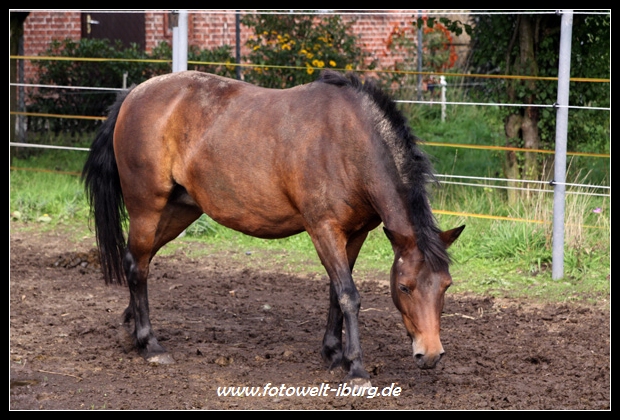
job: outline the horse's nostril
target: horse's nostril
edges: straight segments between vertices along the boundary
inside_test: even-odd
[[[446,352],[442,352],[434,356],[430,356],[423,353],[414,353],[413,357],[415,362],[419,368],[424,369],[431,369],[435,367],[443,357]]]

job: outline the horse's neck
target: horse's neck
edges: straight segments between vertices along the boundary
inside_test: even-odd
[[[375,188],[372,194],[375,210],[378,214],[384,226],[389,230],[405,237],[413,237],[414,231],[409,205],[405,196],[394,187],[389,187],[385,184]]]

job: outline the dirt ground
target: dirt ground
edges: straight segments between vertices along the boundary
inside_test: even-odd
[[[364,359],[377,395],[352,396],[341,384],[342,370],[328,371],[319,358],[328,304],[328,280],[324,273],[299,276],[286,271],[276,261],[270,269],[242,265],[226,251],[193,258],[181,250],[170,256],[158,256],[153,260],[149,287],[152,322],[157,336],[177,361],[171,365],[148,365],[131,347],[119,319],[129,300],[126,288],[105,286],[93,256],[92,237],[76,242],[60,231],[45,233],[26,232],[17,225],[10,225],[10,410],[139,409],[177,410],[196,409],[235,410],[353,410],[610,410],[610,313],[607,305],[547,304],[448,293],[442,323],[442,339],[446,354],[436,369],[423,371],[414,366],[410,345],[399,315],[391,300],[385,277],[357,282],[363,299],[360,320]],[[220,391],[245,386],[263,393],[259,396],[224,396]],[[294,393],[315,386],[314,395],[298,396]]]

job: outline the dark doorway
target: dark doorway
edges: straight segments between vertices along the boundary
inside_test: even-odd
[[[145,18],[144,13],[121,13],[113,12],[105,13],[87,12],[81,14],[81,26],[82,38],[97,39],[108,39],[112,41],[120,40],[125,47],[129,47],[131,43],[139,44],[141,50],[145,50]]]

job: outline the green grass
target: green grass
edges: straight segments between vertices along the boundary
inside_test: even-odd
[[[437,218],[442,230],[466,224],[466,229],[450,250],[454,261],[451,271],[455,282],[449,293],[471,293],[491,296],[518,297],[554,301],[606,300],[610,298],[610,239],[611,209],[609,198],[589,195],[569,195],[566,200],[564,278],[556,281],[551,279],[553,198],[549,193],[524,193],[516,204],[508,205],[505,190],[446,184],[432,192],[433,209],[460,213],[454,216],[438,212]],[[94,235],[89,231],[88,210],[79,175],[86,155],[84,151],[46,150],[36,152],[24,159],[14,158],[10,175],[10,211],[12,219],[19,220],[19,229],[64,229],[74,231],[76,236]],[[243,264],[250,263],[256,267],[269,267],[299,273],[326,275],[309,238],[305,233],[281,240],[263,240],[246,236],[223,227],[204,216],[186,230],[186,234],[163,248],[161,254],[180,252],[198,258],[214,253],[220,253]],[[470,115],[462,118],[455,116],[453,122],[440,124],[421,121],[416,133],[429,141],[436,141],[493,144],[497,130]],[[425,146],[426,150],[440,163],[438,172],[486,176],[494,176],[501,163],[498,156],[484,157],[485,151],[457,152],[450,148]],[[388,281],[393,256],[391,248],[381,229],[375,229],[369,236],[361,251],[354,274],[358,278],[371,278]],[[582,172],[576,169],[569,172],[569,178],[583,184]],[[498,216],[511,220],[487,218]]]
[[[545,228],[534,224],[439,215],[438,219],[442,230],[466,224],[466,229],[450,250],[454,261],[451,270],[455,282],[449,293],[469,293],[500,297],[531,298],[537,301],[601,301],[609,298],[610,286],[609,241],[598,244],[595,248],[582,247],[575,249],[567,245],[565,253],[565,277],[560,280],[551,280],[551,252]],[[292,273],[325,275],[309,237],[306,233],[279,240],[264,240],[250,237],[228,229],[203,216],[200,222],[204,230],[197,232],[190,232],[168,245],[162,252],[172,254],[181,251],[194,258],[204,257],[213,253],[225,253],[227,258],[256,267],[277,267]],[[354,277],[389,281],[389,271],[394,257],[389,243],[381,229],[375,229],[370,234],[362,249],[355,268]],[[589,232],[593,240],[597,237],[605,238],[604,231]]]
[[[69,222],[77,218],[82,219],[88,215],[83,187],[78,176],[87,154],[82,151],[58,150],[49,150],[24,159],[14,159],[12,166],[17,169],[10,171],[10,211],[13,217],[26,222],[40,220],[46,221],[49,216],[55,222]]]

